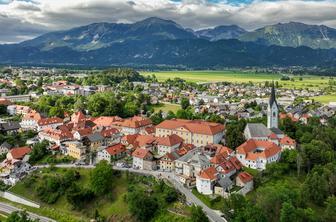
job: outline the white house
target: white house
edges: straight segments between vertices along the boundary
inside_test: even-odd
[[[215,168],[214,167],[210,167],[200,171],[200,172],[196,177],[196,187],[198,192],[203,194],[208,195],[213,194],[214,189],[214,185],[216,184],[218,178],[218,174]]]
[[[158,138],[157,141],[157,146],[158,154],[161,156],[165,155],[167,153],[171,153],[177,150],[183,142],[183,139],[180,137],[174,134],[167,136]]]

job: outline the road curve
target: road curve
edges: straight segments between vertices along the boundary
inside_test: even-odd
[[[0,203],[0,211],[1,211],[5,213],[10,214],[17,211],[23,211],[23,209],[18,208],[8,204],[1,202]],[[37,219],[41,222],[56,222],[55,220],[42,216],[27,211],[28,214],[31,219]]]

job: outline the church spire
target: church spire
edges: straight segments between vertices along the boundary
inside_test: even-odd
[[[268,128],[278,128],[278,122],[279,108],[276,99],[276,97],[274,83],[272,85],[270,98],[269,101],[267,112],[267,124]]]
[[[275,92],[274,82],[273,81],[271,91],[271,95],[269,101],[269,105],[272,106],[274,102],[276,105],[277,107],[278,105],[277,104]]]

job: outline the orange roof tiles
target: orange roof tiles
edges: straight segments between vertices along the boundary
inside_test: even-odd
[[[110,137],[115,134],[119,133],[119,130],[115,128],[112,128],[104,130],[101,131],[101,135],[104,137]]]
[[[116,155],[126,151],[126,149],[124,145],[120,144],[115,144],[117,145],[110,146],[105,149],[110,155]]]
[[[47,125],[56,124],[63,123],[63,119],[57,117],[54,117],[50,118],[43,118],[38,121],[38,125],[43,126]]]
[[[175,130],[181,128],[183,128],[193,133],[209,135],[214,135],[220,132],[224,131],[224,125],[216,123],[208,122],[200,120],[190,120],[176,119],[172,119],[170,120],[166,120],[156,126],[156,129],[160,128],[162,129],[166,129]]]
[[[160,137],[157,139],[158,145],[161,145],[170,147],[175,145],[180,144],[183,142],[183,139],[177,135],[175,134],[173,134],[168,136],[162,137]]]
[[[211,167],[207,168],[203,170],[199,173],[199,177],[203,179],[212,180],[216,179],[216,176],[217,172],[215,168],[214,167]]]
[[[245,172],[242,172],[238,174],[239,179],[244,183],[245,183],[249,182],[253,180],[253,175],[252,177],[249,173]]]
[[[285,137],[284,135],[284,137],[280,139],[280,144],[283,145],[295,145],[296,143],[296,141],[295,140],[291,138],[286,135]]]
[[[116,116],[101,116],[97,118],[93,120],[92,120],[97,126],[106,127],[110,127],[114,125],[114,123],[123,120],[120,117]]]
[[[42,119],[41,114],[34,110],[32,110],[23,117],[23,120],[29,120],[34,119],[32,120],[38,121]]]
[[[150,125],[152,124],[151,120],[148,118],[146,118],[138,116],[133,116],[135,117],[128,118],[118,124],[123,127],[134,128],[138,128]]]
[[[27,146],[22,147],[14,148],[9,151],[13,158],[14,159],[21,159],[27,154],[31,152],[31,148]]]
[[[135,150],[132,154],[133,157],[137,157],[138,158],[143,159],[149,155],[151,155],[151,152],[148,150],[143,148],[139,148]]]
[[[236,150],[237,154],[244,154],[246,155],[246,159],[255,160],[258,158],[267,158],[271,157],[275,155],[281,151],[281,148],[274,143],[269,141],[262,141],[251,139],[240,145]],[[257,148],[260,149],[258,152],[256,152]]]

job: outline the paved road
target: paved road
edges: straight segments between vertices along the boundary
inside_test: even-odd
[[[133,172],[134,173],[147,175],[151,175],[159,178],[163,178],[167,179],[170,183],[174,185],[175,188],[185,195],[188,202],[202,207],[204,211],[208,217],[212,222],[227,222],[226,220],[213,210],[207,206],[193,194],[190,190],[185,187],[179,182],[176,179],[174,174],[170,172],[151,171],[145,170],[137,170],[130,168],[122,168],[114,166],[113,168],[116,170]],[[85,165],[63,164],[57,164],[59,165],[55,165],[55,167],[66,168],[76,167],[87,168],[94,168],[94,166],[92,165]],[[40,166],[36,166],[40,168],[44,167],[48,167],[48,165],[38,165]]]
[[[13,212],[17,211],[21,211],[23,210],[16,207],[10,205],[2,202],[0,202],[0,211],[5,212],[3,213],[11,214]],[[27,212],[30,218],[33,219],[37,219],[41,222],[56,222],[56,221],[46,217],[40,216],[36,214],[29,212]]]

